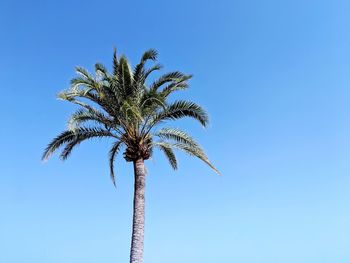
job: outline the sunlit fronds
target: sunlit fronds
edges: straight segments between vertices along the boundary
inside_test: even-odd
[[[101,124],[105,126],[106,127],[113,127],[113,119],[101,112],[95,109],[91,108],[87,109],[80,109],[71,115],[71,116],[68,122],[68,127],[70,130],[74,130],[79,127],[82,123],[89,121],[94,121],[96,125]]]
[[[99,63],[96,63],[95,65],[95,69],[96,75],[97,75],[103,78],[106,78],[108,74],[108,72],[106,68],[103,64]]]
[[[178,129],[170,128],[163,128],[155,134],[157,136],[162,139],[172,140],[176,142],[181,143],[198,148],[200,148],[199,144],[189,135],[183,131]]]
[[[117,75],[119,86],[120,84],[120,91],[122,92],[122,96],[126,99],[130,99],[133,94],[134,96],[133,90],[134,90],[132,86],[133,78],[133,74],[127,59],[125,56],[121,56],[119,60],[119,66]]]
[[[91,89],[95,88],[95,82],[93,80],[84,78],[85,77],[78,76],[78,77],[71,79],[70,84],[71,82],[71,87],[70,85],[71,91],[78,91],[80,87],[85,88]]]
[[[78,74],[87,79],[94,79],[94,77],[85,69],[83,67],[77,66],[76,69],[77,74]]]
[[[113,116],[116,107],[118,107],[119,99],[114,96],[114,92],[109,89],[104,85],[104,90],[98,91],[91,89],[71,91],[70,90],[59,93],[58,96],[59,99],[65,100],[83,107],[89,110],[94,110],[94,107],[90,106],[85,100],[85,99],[96,104],[96,106],[99,106],[105,111],[112,116]],[[84,98],[84,101],[80,100]]]
[[[182,150],[188,154],[194,156],[198,158],[204,162],[209,166],[218,174],[220,174],[220,173],[209,160],[206,155],[202,149],[198,147],[194,147],[193,145],[190,145],[182,143],[176,143],[172,145],[174,146],[172,147]]]
[[[138,107],[129,101],[124,101],[122,106],[121,106],[120,110],[123,114],[123,119],[129,123],[131,125],[129,126],[137,125],[137,123],[141,122],[143,119]]]
[[[74,104],[76,104],[88,110],[93,110],[93,107],[86,103],[79,100],[75,99],[75,97],[81,97],[79,96],[75,95],[78,93],[76,93],[62,92],[58,94],[58,98],[64,100],[68,101]],[[84,96],[80,96],[82,97]]]

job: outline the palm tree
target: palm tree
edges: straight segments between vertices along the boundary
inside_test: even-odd
[[[109,153],[110,176],[115,186],[114,163],[116,155],[124,148],[124,157],[127,162],[133,162],[134,170],[134,193],[132,239],[130,257],[130,263],[143,263],[145,204],[145,170],[144,161],[150,158],[153,153],[153,149],[157,148],[164,153],[173,169],[177,169],[178,164],[173,150],[180,150],[190,155],[197,157],[208,165],[217,173],[219,172],[210,162],[202,149],[196,141],[184,131],[174,128],[164,127],[163,122],[170,120],[174,120],[186,117],[190,117],[198,121],[204,128],[208,123],[208,117],[205,111],[198,105],[190,101],[180,100],[173,102],[168,102],[168,98],[173,92],[186,89],[188,86],[187,81],[192,77],[177,71],[165,74],[155,80],[149,84],[147,80],[152,73],[161,69],[160,64],[155,64],[151,67],[146,67],[146,61],[157,61],[157,52],[151,48],[143,54],[139,63],[132,69],[126,57],[122,55],[119,59],[115,49],[113,56],[113,69],[111,73],[100,63],[95,64],[95,75],[90,74],[86,69],[79,67],[75,68],[78,76],[71,80],[71,85],[69,89],[60,93],[58,97],[63,100],[79,105],[79,109],[71,115],[68,124],[68,128],[52,140],[43,153],[42,159],[46,160],[57,150],[62,147],[60,157],[63,161],[70,155],[73,149],[83,141],[94,138],[109,137],[114,141]]]

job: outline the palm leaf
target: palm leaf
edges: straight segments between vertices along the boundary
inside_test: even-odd
[[[184,77],[185,75],[182,73],[178,71],[173,71],[175,72],[172,72],[165,74],[155,81],[153,83],[150,87],[150,90],[156,90],[166,83],[178,80]]]
[[[47,160],[57,149],[66,144],[66,148],[62,151],[61,157],[63,160],[67,158],[71,152],[74,147],[82,141],[88,139],[95,137],[111,137],[118,138],[114,134],[109,131],[100,128],[96,128],[80,127],[73,131],[71,130],[65,131],[55,138],[52,141],[46,148],[42,157],[43,160]]]
[[[114,185],[115,187],[116,185],[115,179],[114,166],[114,161],[116,156],[119,151],[120,147],[122,143],[123,142],[119,141],[115,143],[114,143],[111,149],[110,148],[109,157],[110,175],[112,181]]]
[[[113,75],[116,76],[117,76],[118,73],[119,63],[117,55],[117,50],[118,49],[114,48],[113,57]]]
[[[161,146],[160,145],[167,148],[176,149],[180,150],[190,155],[198,158],[208,165],[210,167],[218,174],[220,174],[220,173],[215,166],[211,163],[206,155],[202,149],[198,147],[184,143],[170,143],[165,141],[162,141],[158,142],[154,142],[153,145],[157,147]]]
[[[165,155],[170,164],[175,171],[177,168],[177,162],[176,157],[172,149],[171,145],[166,143],[159,142],[154,144],[154,145],[160,149]]]
[[[83,123],[88,121],[92,121],[96,123],[97,124],[103,125],[106,127],[113,127],[113,125],[114,121],[108,116],[101,112],[93,108],[88,108],[90,109],[80,109],[71,115],[71,116],[68,122],[68,127],[70,130],[74,130],[78,127]]]
[[[150,68],[146,70],[145,71],[144,75],[145,81],[148,77],[152,72],[160,70],[162,67],[162,65],[158,64],[155,65]]]
[[[164,128],[155,134],[155,135],[161,138],[162,139],[168,139],[173,140],[176,142],[181,143],[198,148],[200,148],[199,144],[189,135],[183,131],[178,129],[168,128]]]
[[[66,143],[71,141],[73,140],[75,135],[73,131],[69,130],[65,131],[64,131],[52,140],[48,145],[44,151],[44,152],[42,156],[42,160],[46,160],[59,148]]]
[[[202,107],[192,102],[184,101],[177,101],[172,104],[168,106],[165,110],[160,111],[160,112],[155,114],[154,118],[152,119],[151,124],[152,127],[156,124],[162,121],[167,120],[174,120],[186,117],[191,117],[195,119],[201,123],[205,128],[208,123],[209,119],[207,114]]]

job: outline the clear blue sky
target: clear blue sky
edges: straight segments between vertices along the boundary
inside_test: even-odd
[[[121,158],[117,159],[118,184],[115,190],[108,176],[108,142],[82,144],[64,164],[56,156],[45,164],[40,161],[42,151],[50,139],[65,128],[68,116],[74,110],[73,106],[55,99],[56,93],[67,87],[77,64],[89,68],[98,61],[110,66],[113,45],[135,62],[145,49],[154,48],[160,52],[159,60],[168,71],[177,69],[194,74],[190,89],[182,95],[201,104],[210,112],[211,124],[208,130],[186,121],[177,124],[195,134],[224,176],[219,177],[199,161],[179,155],[180,169],[174,173],[159,153],[148,161],[145,262],[190,263],[349,263],[350,257],[350,22],[348,1],[307,1],[303,0],[279,1],[86,1],[0,1],[0,74],[1,78],[0,181],[0,263],[63,263],[128,262],[131,226],[132,192],[132,167]]]

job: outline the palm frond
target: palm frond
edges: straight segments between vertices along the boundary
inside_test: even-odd
[[[141,58],[140,62],[136,65],[134,72],[134,79],[137,85],[139,85],[138,89],[139,88],[143,85],[148,75],[148,73],[147,75],[148,70],[145,70],[145,63],[149,60],[153,60],[154,62],[157,58],[157,51],[153,49],[149,49],[151,50],[146,51]]]
[[[122,143],[121,141],[117,141],[116,144],[115,142],[109,152],[109,157],[110,175],[111,179],[114,185],[115,187],[116,185],[115,179],[114,166],[114,162],[115,158],[118,153],[120,149],[120,147]]]
[[[114,48],[113,57],[113,75],[116,76],[117,76],[118,73],[119,63],[117,55],[117,50],[118,49]]]
[[[153,92],[149,90],[145,90],[140,99],[139,104],[140,111],[141,111],[143,116],[147,116],[150,117],[149,115],[154,114],[157,108],[161,108],[165,109],[167,104],[163,96],[157,92]]]
[[[210,167],[218,174],[220,174],[220,173],[215,166],[211,163],[206,155],[202,149],[198,147],[194,147],[193,145],[190,145],[182,143],[177,143],[173,145],[175,146],[174,147],[184,151],[185,152],[189,154],[198,158],[204,162]]]
[[[205,128],[209,121],[209,120],[208,116],[204,109],[198,105],[192,102],[186,101],[177,101],[172,104],[171,104],[165,108],[167,109],[161,111],[155,115],[151,122],[151,126],[153,126],[158,123],[164,120],[169,120],[169,119],[173,120],[182,118],[187,117],[191,117],[195,119],[201,123]]]
[[[46,148],[42,157],[43,160],[47,160],[57,149],[66,144],[66,148],[63,151],[61,155],[61,159],[66,159],[69,155],[74,146],[80,143],[81,141],[95,137],[112,137],[117,138],[114,134],[109,131],[100,128],[96,128],[80,127],[73,131],[69,130],[62,132],[60,135],[53,139],[51,143]]]
[[[166,83],[178,80],[187,75],[185,75],[182,73],[178,71],[173,71],[175,72],[172,72],[165,74],[155,81],[153,83],[150,87],[150,90],[156,90]]]
[[[145,71],[144,75],[145,81],[148,77],[152,72],[160,70],[162,67],[162,65],[158,64],[155,65],[150,68],[146,70]]]
[[[80,109],[76,111],[76,112],[72,114],[68,122],[68,127],[70,130],[74,130],[79,127],[83,123],[88,121],[92,121],[96,123],[97,124],[103,125],[106,127],[113,127],[113,125],[114,121],[108,116],[94,108],[91,108],[87,109]]]
[[[96,63],[95,65],[95,69],[96,75],[100,76],[104,78],[106,78],[108,74],[108,72],[106,68],[103,64],[99,63]]]
[[[179,90],[183,90],[188,88],[188,85],[186,81],[188,79],[192,77],[188,76],[188,78],[177,82],[174,82],[170,84],[165,87],[164,88],[160,93],[162,96],[166,97],[172,93],[173,92]]]
[[[158,142],[153,145],[155,146],[161,150],[165,155],[170,164],[175,171],[178,168],[177,163],[176,157],[174,153],[170,144],[159,142]]]
[[[117,108],[118,107],[119,99],[114,96],[114,92],[112,91],[104,90],[104,93],[102,91],[98,93],[97,92],[93,92],[92,89],[86,89],[88,90],[64,91],[59,93],[58,96],[59,99],[65,100],[83,107],[84,108],[88,110],[94,110],[94,107],[93,107],[87,103],[82,101],[76,98],[78,98],[87,99],[101,107],[101,108],[109,114],[112,115],[115,113],[115,108]],[[104,95],[103,94],[105,93],[109,95],[108,96]]]
[[[94,78],[85,68],[78,66],[76,68],[76,73],[87,79],[93,80]]]
[[[118,80],[120,85],[121,85],[121,90],[125,99],[130,97],[133,93],[132,83],[133,81],[133,74],[130,68],[130,66],[126,57],[125,56],[121,56],[119,60]]]
[[[157,60],[158,52],[154,49],[150,49],[145,52],[144,53],[142,56],[141,60],[142,62],[146,62],[148,60],[153,60],[153,61]]]
[[[164,140],[164,139],[168,140],[172,140],[176,142],[181,143],[198,148],[200,148],[199,144],[189,135],[183,131],[178,129],[170,128],[163,128],[155,134],[155,135]]]
[[[76,93],[63,92],[59,93],[57,97],[62,100],[65,100],[78,105],[88,110],[93,110],[94,108],[88,104],[79,100],[75,99],[75,97],[81,97],[86,97],[86,93],[84,96],[83,94],[80,96],[81,95],[76,95],[77,93]],[[97,100],[96,101],[97,103]]]
[[[70,85],[71,91],[77,91],[80,87],[84,88],[85,87],[89,89],[91,89],[95,88],[95,84],[92,80],[84,78],[84,77],[79,76],[74,78],[70,80],[71,87]]]
[[[58,149],[63,145],[73,140],[75,135],[73,131],[69,130],[65,131],[64,131],[52,140],[48,145],[44,151],[43,155],[42,156],[42,160],[46,160]]]
[[[215,166],[211,163],[206,155],[203,150],[199,147],[195,147],[195,146],[184,143],[171,143],[163,141],[159,142],[152,143],[156,146],[159,145],[163,145],[164,147],[181,150],[182,151],[190,155],[198,158],[208,165],[211,168],[218,174],[220,175],[220,173]]]

